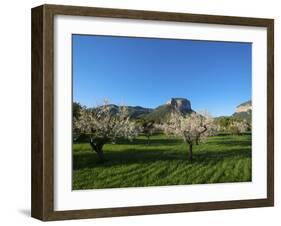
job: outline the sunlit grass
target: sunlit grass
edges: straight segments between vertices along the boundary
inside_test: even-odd
[[[207,142],[194,147],[194,159],[191,163],[188,159],[187,145],[180,139],[171,138],[163,135],[152,136],[149,146],[145,137],[139,137],[132,142],[126,141],[120,141],[116,144],[106,144],[104,147],[105,156],[107,160],[103,164],[99,163],[96,154],[91,149],[90,145],[86,143],[73,144],[73,189],[115,188],[124,187],[134,187],[188,184],[199,184],[214,183],[251,181],[251,135],[244,135],[238,136],[228,135],[212,137],[208,138]]]

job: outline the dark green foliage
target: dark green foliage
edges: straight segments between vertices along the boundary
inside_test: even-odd
[[[139,137],[132,142],[125,140],[118,140],[116,144],[108,144],[104,145],[104,153],[107,160],[102,165],[88,143],[77,143],[73,145],[73,189],[113,188],[124,187],[132,187],[155,186],[185,184],[198,184],[251,181],[251,135],[234,136],[225,134],[224,136],[217,136],[208,138],[207,142],[194,147],[193,154],[193,162],[188,161],[188,146],[180,139],[170,138],[163,135],[155,135],[151,137],[150,145],[146,145],[147,141],[143,136]]]
[[[229,128],[230,125],[233,119],[230,115],[230,117],[228,116],[220,116],[222,117],[218,117],[215,119],[216,123],[217,123],[223,128]]]
[[[72,108],[74,108],[72,110],[73,114],[73,118],[79,119],[77,118],[79,118],[79,114],[81,113],[79,113],[82,108],[81,104],[80,106],[80,103],[77,102],[73,102]]]
[[[215,122],[220,126],[221,130],[220,132],[224,132],[234,134],[239,134],[239,132],[238,128],[233,127],[230,125],[234,122],[240,122],[246,119],[244,117],[228,116],[222,116],[220,117],[215,118]],[[247,131],[250,132],[251,130],[251,121],[246,120],[248,127]]]

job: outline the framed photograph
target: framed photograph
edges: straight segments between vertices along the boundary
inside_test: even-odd
[[[270,206],[274,204],[274,20],[270,19],[237,17],[115,9],[52,5],[43,5],[32,9],[32,216],[43,221],[121,216]]]

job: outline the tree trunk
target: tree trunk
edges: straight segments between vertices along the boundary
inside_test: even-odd
[[[191,162],[193,158],[193,152],[192,151],[193,145],[191,144],[189,144],[189,156],[188,157]]]
[[[101,149],[98,151],[96,151],[98,157],[100,162],[101,162],[101,163],[105,161],[104,154],[103,150]]]
[[[97,154],[98,158],[100,162],[104,162],[105,160],[104,156],[103,147],[104,143],[95,143],[91,141],[90,144],[92,148]]]

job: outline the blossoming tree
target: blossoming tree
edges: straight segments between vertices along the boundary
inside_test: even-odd
[[[128,110],[125,106],[121,106],[116,109],[112,109],[112,108],[106,101],[103,105],[93,109],[82,108],[80,111],[80,115],[78,119],[74,119],[74,131],[75,131],[86,136],[93,150],[96,152],[99,159],[101,162],[105,161],[103,148],[104,144],[109,143],[113,143],[119,138],[126,138],[131,139],[137,135],[138,131],[136,128],[135,123],[131,121],[128,115]]]
[[[150,142],[150,137],[157,131],[156,124],[153,120],[146,120],[144,119],[140,121],[140,129],[144,136],[146,136],[147,140],[147,143],[149,146]]]
[[[216,125],[214,122],[214,120],[208,112],[196,113],[194,112],[189,115],[184,115],[179,112],[175,112],[171,113],[171,116],[169,121],[163,125],[164,132],[168,135],[173,135],[178,137],[182,137],[184,141],[188,144],[189,148],[189,160],[192,160],[193,156],[193,145],[197,145],[207,137],[215,133],[216,131]]]

